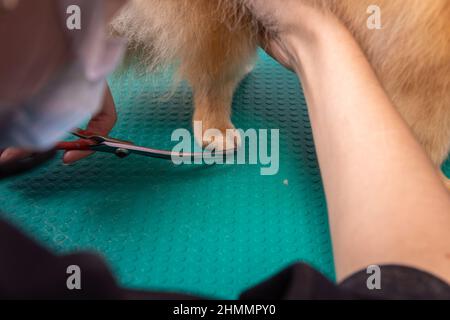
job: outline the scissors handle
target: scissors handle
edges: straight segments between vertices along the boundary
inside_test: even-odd
[[[71,134],[80,139],[76,141],[66,142],[61,142],[56,145],[56,150],[73,151],[96,151],[96,149],[102,146],[106,143],[120,143],[126,145],[133,145],[133,143],[128,141],[120,140],[112,138],[105,136],[95,134],[85,130],[79,129],[74,130]],[[109,151],[105,147],[103,151]],[[110,149],[109,152],[113,152]]]
[[[73,151],[87,151],[92,150],[92,147],[97,144],[96,143],[90,140],[77,140],[79,141],[67,142],[61,142],[57,144],[56,149],[56,150]]]

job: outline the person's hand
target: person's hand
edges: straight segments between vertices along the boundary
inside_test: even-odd
[[[259,22],[263,28],[260,39],[260,45],[269,54],[280,63],[289,69],[297,69],[300,63],[297,54],[299,49],[301,50],[302,46],[310,46],[315,42],[320,35],[336,28],[340,29],[342,26],[341,22],[325,8],[317,5],[313,6],[304,1],[292,0],[281,0],[277,1],[267,0],[244,0],[247,7]]]
[[[86,130],[91,133],[103,136],[107,136],[113,128],[117,120],[117,116],[115,104],[111,93],[109,87],[106,88],[104,100],[102,108],[99,113],[94,116],[88,124]],[[64,164],[71,164],[85,158],[89,156],[94,153],[91,151],[66,151],[63,157]]]
[[[108,87],[106,90],[102,108],[99,113],[94,116],[88,124],[87,131],[100,135],[107,136],[114,126],[117,120],[117,115],[114,100]],[[13,160],[26,158],[32,154],[32,152],[26,150],[15,148],[9,148],[2,151],[0,149],[0,163],[2,163]],[[63,157],[64,164],[71,164],[91,155],[94,152],[88,151],[66,151]]]

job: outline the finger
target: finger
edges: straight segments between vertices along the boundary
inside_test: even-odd
[[[105,90],[105,94],[102,108],[100,112],[92,118],[93,119],[89,122],[85,133],[89,133],[89,135],[93,135],[98,134],[98,135],[107,136],[114,126],[117,120],[117,115],[113,98],[111,93],[109,87]],[[78,151],[72,150],[66,152],[63,157],[63,162],[66,164],[72,164],[93,154],[93,151]],[[79,145],[78,147],[73,147],[76,149],[80,149]],[[81,143],[79,141],[74,143]],[[84,147],[84,143],[82,146],[80,147]]]
[[[87,131],[97,134],[104,135],[108,135],[116,123],[117,119],[117,114],[113,97],[108,86],[105,91],[104,99],[103,104],[101,111],[92,118],[87,127]]]
[[[0,158],[0,163],[4,163],[9,161],[21,159],[25,158],[31,155],[33,153],[32,152],[17,148],[8,148],[1,153]]]
[[[277,39],[273,39],[275,40],[270,41],[264,49],[269,55],[287,69],[291,71],[295,71],[294,70],[292,66],[292,61],[294,61],[293,57],[289,56],[288,50],[286,50],[283,46],[283,44]]]
[[[68,151],[64,153],[63,160],[64,164],[65,164],[69,165],[88,157],[94,153],[91,151]]]

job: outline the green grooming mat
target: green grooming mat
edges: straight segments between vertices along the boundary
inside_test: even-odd
[[[233,120],[238,128],[280,129],[280,171],[275,176],[261,176],[259,165],[195,165],[175,166],[169,161],[133,156],[121,160],[111,155],[99,153],[73,166],[63,166],[59,158],[29,174],[2,182],[0,192],[2,216],[15,224],[46,246],[61,253],[77,250],[95,250],[107,260],[121,285],[132,288],[184,292],[219,298],[236,298],[240,292],[272,275],[295,262],[304,261],[313,265],[331,279],[335,277],[326,206],[306,106],[296,76],[285,70],[266,55],[261,54],[260,60],[251,74],[241,84],[234,99]],[[159,148],[171,148],[176,143],[171,141],[171,133],[178,128],[191,128],[192,96],[186,85],[181,85],[170,99],[163,99],[171,85],[165,77],[140,77],[132,70],[112,76],[110,83],[119,111],[119,122],[111,135],[144,146]],[[450,172],[450,162],[446,167]]]

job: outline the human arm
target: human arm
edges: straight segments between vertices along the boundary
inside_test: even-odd
[[[324,10],[303,5],[297,1],[285,0],[283,7],[272,1],[249,0],[250,8],[264,21],[270,22],[271,36],[264,45],[271,55],[297,73],[302,82],[309,109],[314,138],[326,194],[329,212],[329,219],[338,281],[372,264],[396,264],[416,267],[450,281],[450,197],[435,168],[384,91],[365,55],[351,34],[337,18]]]

